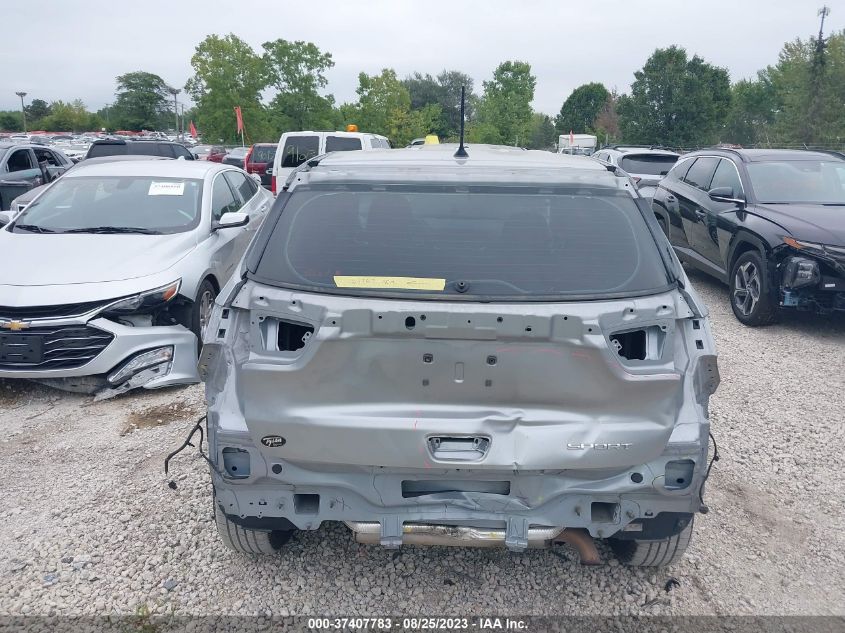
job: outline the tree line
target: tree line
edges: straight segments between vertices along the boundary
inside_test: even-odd
[[[604,142],[619,142],[689,148],[715,144],[841,146],[845,141],[845,30],[824,38],[796,39],[785,44],[776,62],[757,73],[756,77],[731,83],[728,71],[676,46],[655,50],[635,76],[628,95],[595,81],[578,87],[564,101],[555,117],[532,109],[536,80],[529,63],[513,60],[501,62],[477,92],[473,78],[459,70],[445,70],[435,75],[417,72],[401,79],[391,67],[376,74],[359,73],[355,100],[339,104],[329,92],[326,74],[334,65],[332,55],[309,42],[279,39],[263,43],[259,52],[236,35],[209,35],[197,46],[190,62],[194,73],[183,88],[196,105],[185,114],[194,121],[207,142],[238,142],[232,107],[241,105],[248,141],[276,140],[283,131],[311,129],[341,129],[354,122],[360,130],[384,134],[398,147],[417,137],[432,133],[449,140],[455,139],[459,130],[461,85],[467,88],[466,129],[469,142],[504,144],[544,149],[553,147],[559,134],[594,133]],[[80,101],[47,103],[35,98],[26,108],[28,128],[53,130],[128,129],[167,129],[173,127],[172,94],[162,78],[152,73],[137,71],[117,77],[115,103],[93,114]],[[0,112],[0,129],[20,129],[20,112]]]

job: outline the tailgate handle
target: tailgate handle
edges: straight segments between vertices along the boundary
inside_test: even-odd
[[[452,436],[434,436],[428,438],[428,449],[434,459],[445,461],[473,462],[482,460],[487,453],[490,443],[490,438],[475,436],[456,437]]]

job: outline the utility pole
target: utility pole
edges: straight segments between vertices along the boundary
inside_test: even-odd
[[[829,7],[825,5],[818,10],[818,15],[821,17],[819,33],[817,46],[821,46],[821,42],[823,41],[823,29],[825,18],[829,15],[831,11]]]
[[[178,136],[179,124],[179,117],[177,101],[177,96],[181,91],[181,89],[171,87],[167,89],[173,95],[174,101],[174,112],[175,116],[176,132]]]
[[[23,122],[23,131],[24,135],[27,131],[26,126],[26,118],[25,113],[24,98],[28,93],[21,91],[15,94],[20,97],[21,101],[22,116]]]

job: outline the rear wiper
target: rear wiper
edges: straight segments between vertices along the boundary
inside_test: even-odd
[[[101,226],[97,227],[89,227],[70,229],[61,232],[66,233],[85,233],[108,234],[128,233],[137,234],[147,234],[152,235],[161,234],[161,232],[155,230],[137,227],[124,227]]]
[[[40,233],[55,233],[56,231],[52,229],[45,228],[37,225],[29,224],[16,224],[12,227],[15,229],[20,229],[24,231]]]

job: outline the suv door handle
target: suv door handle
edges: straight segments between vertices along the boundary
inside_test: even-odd
[[[665,202],[673,203],[677,201],[677,199],[672,195],[667,195],[665,199],[667,201]]]

